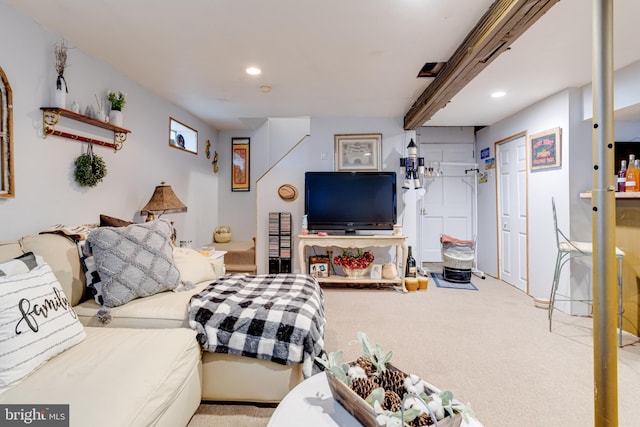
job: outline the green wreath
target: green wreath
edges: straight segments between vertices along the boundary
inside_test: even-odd
[[[103,180],[106,175],[107,171],[106,165],[103,159],[99,156],[93,154],[91,149],[90,152],[80,155],[75,161],[75,179],[82,187],[93,187]]]

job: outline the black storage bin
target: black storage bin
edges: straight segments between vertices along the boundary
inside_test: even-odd
[[[471,280],[471,269],[461,269],[448,267],[444,266],[443,269],[443,275],[444,279],[450,282],[459,283],[469,283]]]

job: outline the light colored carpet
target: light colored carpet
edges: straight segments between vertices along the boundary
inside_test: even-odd
[[[469,403],[485,426],[572,426],[581,427],[594,425],[592,319],[554,312],[554,331],[549,334],[546,310],[535,307],[531,298],[511,286],[488,277],[485,281],[474,276],[471,281],[478,287],[478,291],[438,288],[431,282],[428,290],[404,294],[388,289],[324,288],[326,317],[325,346],[327,351],[345,350],[345,360],[355,359],[361,350],[355,342],[357,331],[366,331],[371,342],[394,352],[392,362],[405,372],[414,373],[439,388],[451,390],[459,400]],[[625,335],[623,348],[618,351],[619,426],[638,427],[640,418],[640,344],[635,336]],[[266,426],[271,409],[242,405],[201,405],[189,426]]]
[[[188,425],[188,427],[262,427],[266,426],[275,408],[262,407],[246,404],[201,404]]]

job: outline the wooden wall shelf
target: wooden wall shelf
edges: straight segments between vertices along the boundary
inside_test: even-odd
[[[58,136],[64,138],[91,143],[112,148],[116,151],[120,150],[126,140],[127,136],[131,131],[100,120],[76,113],[66,109],[50,107],[42,107],[43,117],[43,137],[45,138],[50,135]],[[61,117],[63,117],[80,122],[104,129],[112,131],[114,135],[113,142],[109,142],[66,132],[54,129]]]

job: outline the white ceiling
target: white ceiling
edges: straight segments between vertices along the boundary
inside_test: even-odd
[[[10,5],[66,39],[70,44],[107,63],[147,89],[169,99],[220,130],[245,128],[260,118],[273,117],[328,116],[403,117],[432,79],[419,79],[415,76],[426,61],[446,61],[493,2],[489,0],[195,0],[169,1],[140,0],[0,0]],[[425,125],[432,126],[489,126],[533,103],[568,87],[580,87],[591,81],[591,0],[561,0],[525,34],[472,81]],[[635,27],[640,19],[640,0],[615,0],[615,69],[640,60]],[[263,69],[262,75],[252,78],[244,73],[245,68],[253,65]],[[505,90],[508,96],[496,100],[488,97],[495,90]],[[626,119],[638,119],[640,112],[636,107]],[[262,93],[260,85],[272,85],[271,93]]]

